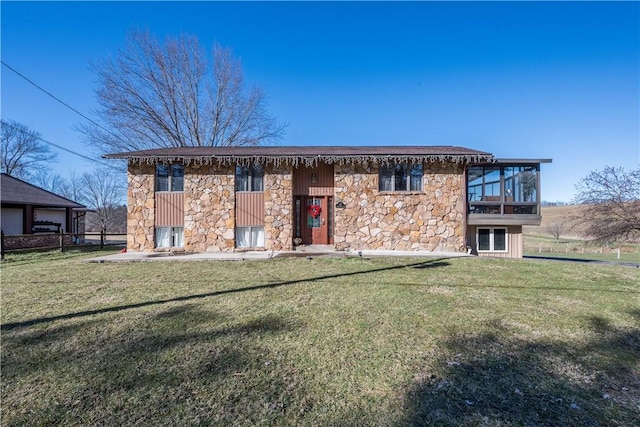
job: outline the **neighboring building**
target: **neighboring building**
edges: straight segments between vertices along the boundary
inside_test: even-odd
[[[231,251],[252,249],[291,250],[298,245],[332,245],[336,250],[471,251],[480,255],[522,257],[522,225],[540,225],[540,164],[551,160],[496,160],[491,153],[453,146],[387,147],[198,147],[167,148],[112,154],[104,157],[128,160],[128,251],[182,250],[192,252]]]
[[[6,174],[2,173],[0,185],[1,214],[0,219],[0,226],[5,236],[13,236],[36,235],[45,236],[55,233],[84,233],[84,216],[86,212],[85,206]],[[12,239],[16,244],[9,244],[9,248],[39,246],[48,246],[52,238],[42,237],[40,242],[36,239],[32,238],[20,240]],[[73,240],[69,236],[69,243]]]

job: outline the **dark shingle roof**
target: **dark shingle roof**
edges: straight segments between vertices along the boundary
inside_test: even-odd
[[[28,204],[36,206],[48,207],[85,208],[85,206],[48,191],[3,173],[2,172],[0,184],[0,199],[3,204]]]
[[[308,165],[315,164],[319,162],[334,163],[360,163],[370,161],[452,161],[458,163],[474,163],[492,161],[494,156],[490,153],[454,146],[271,146],[267,147],[178,147],[144,150],[121,153],[109,154],[103,157],[113,159],[126,159],[132,162],[165,162],[182,161],[188,163],[192,161],[210,163],[214,161],[227,164],[252,162],[261,163],[286,163],[296,165],[301,163]]]

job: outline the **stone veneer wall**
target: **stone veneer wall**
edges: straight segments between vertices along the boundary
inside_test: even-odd
[[[155,205],[155,191],[154,187],[155,165],[141,164],[143,165],[129,164],[127,177],[128,183],[127,236],[127,249],[130,251],[153,251],[154,247]]]
[[[293,236],[293,172],[291,167],[278,167],[273,166],[265,168],[264,176],[265,230],[265,249],[270,250],[291,250],[293,246],[292,240]]]
[[[344,202],[347,208],[335,210],[335,223],[334,242],[336,249],[366,250],[443,251],[464,251],[464,181],[463,166],[450,163],[428,163],[424,165],[423,186],[424,192],[378,192],[378,165],[335,164],[335,202]]]
[[[186,252],[208,252],[233,251],[235,244],[235,166],[210,166],[197,164],[185,166],[184,187],[185,217],[184,222],[184,246]]]

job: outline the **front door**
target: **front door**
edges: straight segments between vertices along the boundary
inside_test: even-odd
[[[301,212],[302,234],[304,244],[322,244],[324,245],[333,243],[332,234],[332,229],[331,225],[332,219],[331,203],[332,197],[328,196],[310,196],[308,197],[303,197],[303,202],[304,210]]]
[[[306,200],[306,225],[309,230],[311,239],[310,240],[310,244],[328,244],[327,223],[327,208],[326,197],[308,197]]]

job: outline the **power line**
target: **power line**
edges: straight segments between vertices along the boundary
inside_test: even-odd
[[[113,132],[105,128],[79,111],[57,97],[31,80],[23,74],[16,70],[4,61],[0,60],[0,63],[32,85],[66,107],[91,123],[112,135],[118,138]],[[100,159],[90,157],[67,148],[47,140],[37,135],[37,139],[42,142],[82,158],[91,162],[96,162],[113,169],[120,170],[111,164],[105,163]],[[6,121],[5,124],[15,129],[15,127]]]
[[[41,137],[37,137],[40,141],[57,148],[64,151],[82,158],[91,162],[97,162],[105,166],[117,170],[121,170],[111,164],[103,162],[103,160],[95,158],[90,157],[59,145],[50,141],[46,140]]]
[[[45,139],[38,135],[34,135],[36,139],[44,143],[52,146],[89,161],[93,163],[99,163],[104,166],[111,168],[115,170],[122,171],[112,164],[104,162],[103,160],[85,155],[77,152]],[[3,126],[8,126],[15,130],[19,130],[21,129],[9,122],[3,120]]]
[[[19,72],[5,62],[0,59],[0,63],[32,85],[46,94],[69,109],[88,121],[98,127],[107,132],[118,139],[120,139],[116,134],[96,122],[79,111],[60,99],[54,95],[31,80],[23,74]]]

